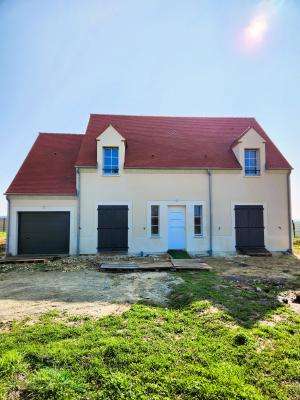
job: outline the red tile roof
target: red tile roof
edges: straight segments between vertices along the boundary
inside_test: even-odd
[[[75,166],[81,166],[96,167],[96,138],[111,124],[126,140],[125,168],[195,168],[240,169],[241,167],[232,150],[232,145],[237,142],[248,128],[252,127],[266,140],[266,168],[271,169],[291,169],[290,165],[254,118],[220,118],[186,117],[161,117],[139,116],[104,115],[91,114],[85,135],[73,134],[51,134],[41,133],[38,137],[19,171],[8,189],[6,194],[57,194],[76,195],[76,185]]]
[[[266,167],[270,169],[291,169],[289,164],[254,118],[218,118],[196,117],[162,117],[140,116],[106,115],[92,114],[82,143],[76,163],[77,166],[96,166],[96,139],[110,124],[125,138],[127,143],[125,163],[125,168],[203,168],[234,169],[241,168],[232,150],[232,145],[248,127],[253,127],[266,141]]]
[[[53,195],[57,194],[76,195],[76,173],[74,167],[82,139],[83,135],[75,134],[56,134],[40,133],[17,174],[7,190],[6,194],[49,194]]]

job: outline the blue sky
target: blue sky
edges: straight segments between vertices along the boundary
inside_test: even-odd
[[[215,116],[255,116],[293,166],[293,216],[300,219],[300,84],[300,2],[296,0],[277,1],[233,0],[69,0],[0,0],[0,136],[2,145],[0,152],[0,194],[5,191],[39,132],[84,132],[90,113]],[[0,196],[0,214],[6,214],[6,197]],[[264,22],[254,20],[266,8],[269,14]],[[246,39],[247,31],[250,35],[250,44]]]

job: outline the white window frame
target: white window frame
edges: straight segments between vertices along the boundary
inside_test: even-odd
[[[120,168],[120,160],[119,147],[117,146],[103,146],[102,151],[102,166],[103,164],[102,171],[102,175],[105,176],[119,176]],[[110,150],[112,151],[113,149],[117,149],[118,154],[117,157],[117,167],[114,168],[117,169],[117,172],[112,172],[114,166],[113,166],[112,162],[113,158],[114,158],[111,153],[110,160],[110,165],[107,166],[105,163],[105,152],[106,150]],[[110,169],[110,172],[105,172],[106,167],[108,169]]]
[[[159,237],[160,235],[160,205],[156,204],[152,204],[150,207],[150,227],[151,237]],[[152,212],[152,207],[157,207],[158,210],[157,215],[153,215]],[[152,222],[152,218],[156,218],[158,219],[158,223],[157,224],[153,224]],[[157,227],[158,229],[158,233],[153,233],[152,230],[153,227]]]
[[[193,215],[193,224],[194,236],[197,237],[202,237],[203,235],[203,205],[201,204],[194,204]],[[195,211],[196,211],[196,207],[199,207],[200,209],[200,215],[198,216],[196,216]],[[200,218],[200,225],[195,223],[195,218]],[[200,226],[200,233],[196,233],[195,230],[196,230],[196,226]]]
[[[245,148],[244,151],[244,169],[245,177],[259,177],[261,176],[260,161],[260,150],[256,148]],[[255,167],[247,166],[246,165],[246,161],[248,160],[255,160]],[[251,158],[246,157],[246,153],[249,152],[253,152],[255,153],[255,157]],[[247,169],[253,169],[257,172],[252,173],[250,172],[247,173]]]

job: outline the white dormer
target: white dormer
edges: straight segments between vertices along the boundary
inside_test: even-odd
[[[122,172],[124,166],[125,156],[125,144],[126,140],[122,136],[111,124],[97,137],[97,163],[99,172],[104,176],[119,176]]]
[[[253,128],[249,127],[242,134],[234,144],[232,149],[236,157],[243,169],[243,172],[246,177],[260,176],[265,172],[266,157],[265,146],[266,140]]]

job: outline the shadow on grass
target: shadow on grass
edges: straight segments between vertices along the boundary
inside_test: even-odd
[[[258,283],[255,279],[242,282],[219,276],[216,272],[211,272],[191,273],[184,272],[177,274],[185,281],[174,289],[170,296],[170,307],[176,309],[185,307],[195,301],[208,300],[215,306],[227,312],[240,325],[246,327],[250,327],[258,321],[263,319],[271,312],[282,306],[282,303],[278,301],[277,297],[278,293],[284,290],[295,289],[297,283],[292,283],[278,284],[278,282],[267,281]]]

